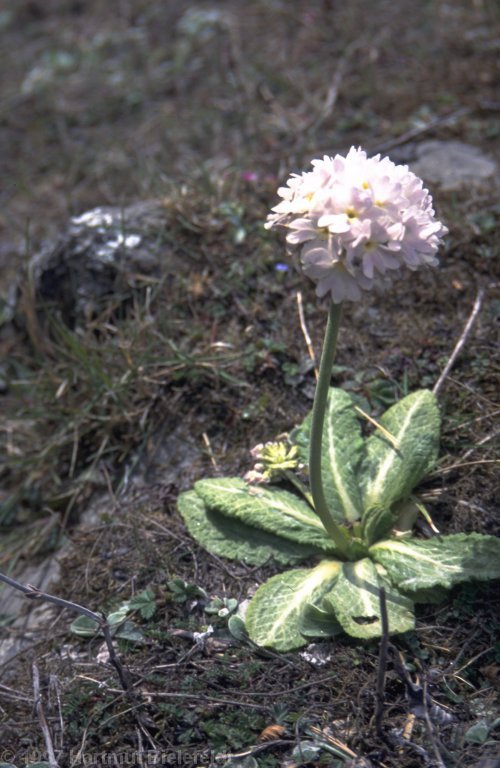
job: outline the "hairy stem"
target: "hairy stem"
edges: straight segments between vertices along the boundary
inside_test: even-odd
[[[315,510],[329,535],[337,546],[341,553],[346,554],[349,542],[347,536],[334,519],[327,505],[324,493],[322,479],[322,443],[323,429],[332,369],[343,305],[331,303],[329,313],[313,407],[310,442],[309,467],[311,491],[314,503]]]

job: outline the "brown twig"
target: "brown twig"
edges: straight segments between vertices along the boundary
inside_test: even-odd
[[[60,607],[68,609],[73,612],[87,617],[95,621],[103,633],[109,655],[110,661],[114,667],[117,673],[124,692],[129,695],[132,691],[122,664],[116,653],[114,646],[108,621],[104,615],[95,613],[86,607],[42,591],[30,584],[25,585],[10,577],[0,572],[0,581],[23,593],[28,598],[34,600],[38,600],[51,603]]]
[[[376,732],[379,737],[383,737],[382,728],[382,723],[384,707],[384,701],[385,683],[388,657],[389,635],[389,625],[387,609],[386,592],[384,587],[380,587],[379,592],[379,597],[382,631],[379,653],[379,658],[376,693],[376,703],[375,722]]]
[[[475,320],[481,308],[485,293],[485,291],[482,287],[478,292],[470,315],[462,333],[456,344],[454,349],[444,369],[438,379],[433,389],[433,394],[437,397],[442,386],[455,362],[463,347],[469,335]]]
[[[473,107],[462,107],[448,115],[436,118],[425,125],[419,126],[404,133],[399,136],[377,145],[371,148],[371,153],[384,152],[407,143],[423,134],[430,132],[445,125],[456,122],[469,114],[473,111]]]
[[[32,663],[33,682],[34,704],[36,713],[43,735],[47,752],[48,762],[51,768],[60,768],[55,755],[52,739],[44,711],[40,689],[40,682],[39,671],[36,663]]]
[[[297,302],[300,326],[305,341],[309,356],[313,365],[316,381],[318,378],[318,370],[317,363],[310,335],[309,334],[306,323],[304,313],[302,297],[302,293],[298,291],[296,296]]]
[[[423,684],[423,704],[424,720],[434,755],[437,767],[440,768],[447,768],[440,752],[440,748],[439,739],[436,734],[430,715],[428,703],[429,699],[427,689],[427,683],[424,677]]]

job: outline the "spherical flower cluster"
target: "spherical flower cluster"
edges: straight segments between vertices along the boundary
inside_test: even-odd
[[[384,283],[388,272],[404,266],[414,270],[423,265],[437,265],[436,254],[442,238],[448,231],[435,217],[431,197],[420,179],[405,166],[395,164],[388,158],[368,157],[365,151],[352,147],[345,158],[339,155],[312,160],[313,171],[292,175],[278,193],[282,199],[267,219],[266,228],[281,226],[288,228],[287,242],[299,250],[303,272],[316,283],[316,294],[321,297],[330,293],[334,303],[346,300],[359,301],[363,291]]]

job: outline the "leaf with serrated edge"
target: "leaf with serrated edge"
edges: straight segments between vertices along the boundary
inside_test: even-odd
[[[320,520],[308,504],[293,493],[274,487],[251,486],[239,478],[201,479],[194,486],[196,492],[203,500],[209,509],[218,511],[229,518],[238,520],[248,525],[298,543],[311,545],[329,552],[334,551],[334,544],[327,534]]]
[[[353,522],[361,518],[362,504],[359,488],[358,470],[364,455],[364,443],[361,433],[360,424],[350,395],[342,390],[335,388],[330,388],[329,392],[322,439],[322,479],[327,506],[337,521],[347,520]],[[292,432],[290,438],[299,448],[300,454],[305,463],[309,463],[309,450],[312,416],[311,412],[299,427]]]
[[[352,636],[365,639],[381,636],[382,632],[379,587],[384,585],[386,592],[386,600],[390,634],[400,633],[413,629],[415,622],[413,611],[413,602],[407,597],[400,594],[385,577],[383,568],[376,566],[370,559],[366,558],[360,561],[344,563],[340,574],[331,591],[326,594],[320,604],[320,608],[332,610],[345,632]]]
[[[393,504],[408,497],[417,484],[434,466],[438,456],[439,444],[440,417],[436,398],[429,390],[420,390],[409,395],[390,408],[380,419],[380,423],[396,440],[397,448],[378,429],[366,442],[366,460],[363,466],[363,501],[364,509],[363,518],[365,539],[371,544],[390,530],[395,518],[390,511]]]
[[[393,539],[381,541],[370,547],[370,555],[374,560],[383,565],[393,583],[403,590],[409,592],[436,587],[449,588],[458,583],[470,580],[487,580],[500,578],[500,539],[487,535],[458,533],[428,540],[420,540],[415,538],[397,540]]]
[[[303,618],[309,604],[319,601],[324,594],[330,590],[343,565],[337,561],[324,561],[314,568],[295,570],[276,575],[270,579],[258,589],[248,608],[245,619],[246,627],[250,637],[256,644],[273,648],[279,651],[288,651],[303,646],[306,642],[300,631]]]
[[[187,491],[178,497],[178,509],[190,533],[201,545],[214,554],[231,559],[237,559],[251,565],[261,565],[271,560],[283,565],[296,564],[315,554],[325,554],[320,550],[312,546],[299,544],[249,526],[239,521],[228,518],[214,510],[209,510],[195,491]]]

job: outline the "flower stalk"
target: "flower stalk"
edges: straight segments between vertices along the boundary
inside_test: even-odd
[[[349,538],[335,520],[329,508],[325,498],[322,480],[322,437],[333,363],[335,358],[336,346],[342,313],[342,304],[331,302],[322,353],[312,413],[312,420],[310,440],[309,467],[311,491],[315,510],[328,533],[342,554],[347,556],[349,545]]]

